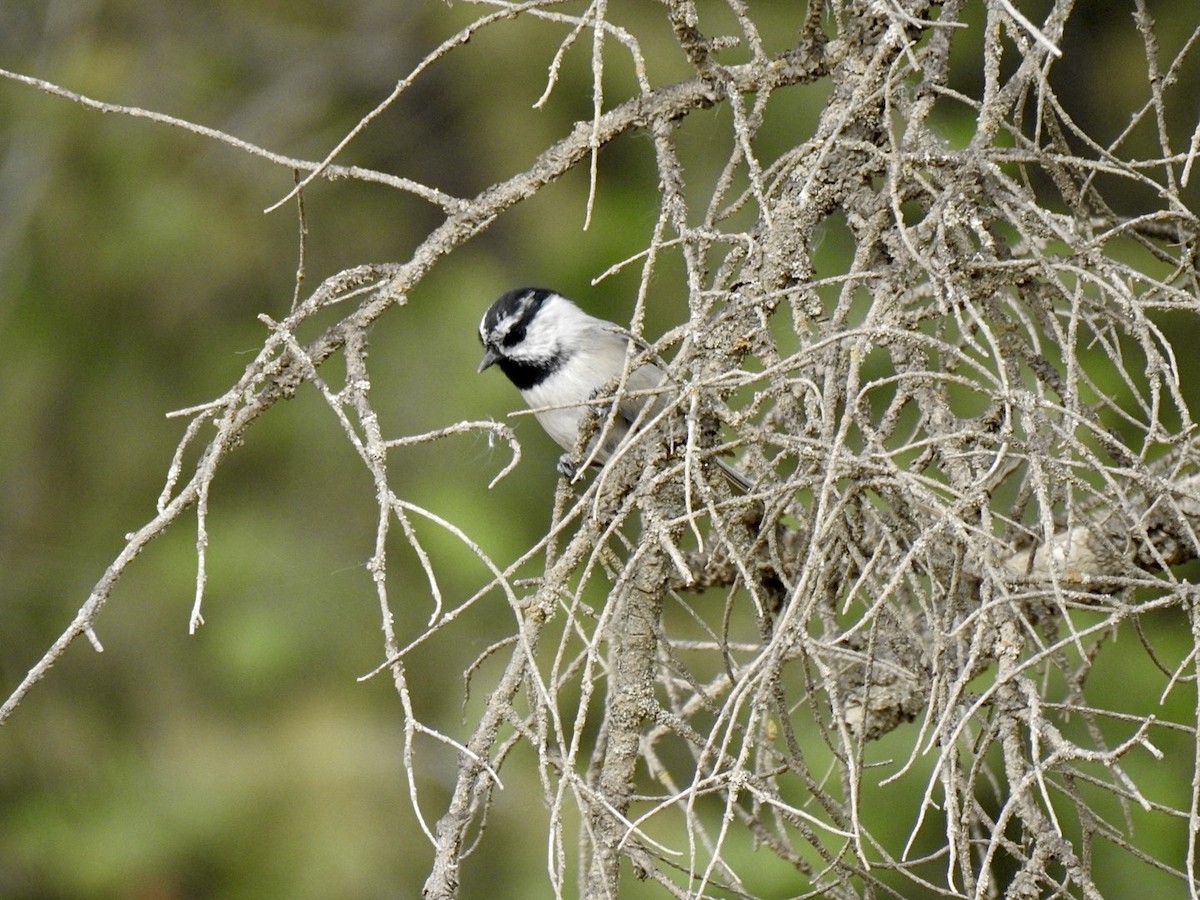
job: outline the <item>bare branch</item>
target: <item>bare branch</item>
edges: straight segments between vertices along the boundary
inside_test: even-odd
[[[436,48],[317,163],[287,160],[223,134],[147,111],[102,103],[22,75],[0,74],[88,107],[177,126],[305,173],[295,192],[317,176],[375,178],[428,199],[447,213],[406,262],[344,271],[267,325],[262,349],[224,396],[176,414],[188,418],[154,517],[129,539],[68,628],[0,710],[3,721],[76,637],[92,633],[110,593],[140,549],[195,505],[198,567],[191,627],[199,626],[206,580],[207,496],[225,458],[259,416],[306,384],[315,387],[371,478],[377,521],[370,563],[382,632],[381,663],[400,697],[409,797],[434,854],[424,896],[454,898],[470,850],[485,843],[513,749],[526,749],[543,801],[547,879],[555,896],[615,897],[624,867],[676,897],[770,893],[744,856],[752,848],[795,878],[797,896],[1109,896],[1113,855],[1192,891],[1200,776],[1191,776],[1190,796],[1165,798],[1147,784],[1171,741],[1191,740],[1190,770],[1200,772],[1193,690],[1200,648],[1195,589],[1176,568],[1200,558],[1200,461],[1182,336],[1169,317],[1200,312],[1200,224],[1182,192],[1196,151],[1195,131],[1179,132],[1176,84],[1200,41],[1200,22],[1171,58],[1144,2],[1129,30],[1146,61],[1146,96],[1114,139],[1092,137],[1050,75],[1070,53],[1068,0],[1052,3],[1038,22],[1007,0],[986,0],[983,34],[973,35],[960,0],[810,3],[784,52],[756,5],[728,0],[722,17],[689,0],[671,0],[657,12],[690,79],[658,86],[636,18],[600,0],[566,14],[551,0],[500,1]],[[465,421],[417,434],[387,435],[374,411],[366,336],[374,321],[401,308],[435,264],[576,166],[591,168],[587,223],[606,187],[596,160],[606,146],[630,134],[648,136],[658,177],[644,248],[602,269],[597,281],[637,263],[642,276],[629,329],[638,353],[665,366],[671,391],[597,474],[560,484],[549,532],[512,563],[494,561],[467,528],[399,492],[388,454],[469,433],[505,442],[511,456],[492,483],[512,472],[521,450],[507,425]],[[524,16],[554,30],[542,103],[565,87],[570,53],[589,52],[590,115],[516,174],[463,201],[422,185],[333,166],[335,157],[433,65],[494,24]],[[503,666],[462,737],[421,718],[415,649],[455,643],[467,612],[499,595],[512,622],[464,667],[464,686]],[[394,542],[410,548],[431,610],[420,634],[408,640],[393,629]],[[419,528],[449,536],[486,582],[456,597]],[[1099,684],[1112,669],[1137,664],[1162,684],[1141,705],[1121,706]],[[434,814],[421,788],[425,745],[458,762],[448,801]],[[821,82],[821,108],[809,133],[776,118],[790,87]],[[678,121],[715,105],[726,113],[703,140],[725,155],[690,169],[695,138]],[[686,295],[686,321],[654,341],[642,333],[649,307]],[[971,38],[981,57],[971,80],[956,74],[951,50]],[[736,492],[719,477],[718,461],[732,454],[752,489]],[[635,73],[622,99],[608,78],[627,52]],[[1133,832],[1146,819],[1174,835],[1158,846]],[[321,366],[341,353],[346,384],[329,384]],[[336,308],[341,317],[311,340],[314,315]],[[1162,649],[1161,621],[1189,642]]]

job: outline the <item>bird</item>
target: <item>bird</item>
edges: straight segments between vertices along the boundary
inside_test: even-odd
[[[628,372],[614,415],[601,404],[604,391],[614,389],[630,358],[630,336],[613,322],[590,315],[559,292],[543,287],[522,287],[505,292],[488,307],[479,325],[479,337],[485,351],[477,371],[481,373],[496,365],[516,387],[547,434],[567,452],[559,461],[558,471],[568,479],[578,474],[571,460],[588,407],[599,409],[597,429],[583,453],[583,459],[601,467],[610,459],[635,424],[640,426],[670,407],[674,391],[663,389],[667,374],[654,362],[640,362]],[[735,487],[747,494],[751,485],[746,477],[717,458],[715,462]]]

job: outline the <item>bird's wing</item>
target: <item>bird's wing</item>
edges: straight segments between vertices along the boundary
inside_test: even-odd
[[[671,392],[665,389],[665,372],[655,364],[646,363],[631,372],[626,382],[625,391],[620,407],[621,414],[630,422],[636,420],[646,405],[650,407],[642,421],[646,421],[666,408],[671,400]]]

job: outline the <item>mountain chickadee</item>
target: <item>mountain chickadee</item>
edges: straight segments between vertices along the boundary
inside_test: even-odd
[[[527,287],[507,291],[491,304],[479,325],[479,335],[485,351],[478,372],[497,364],[519,391],[546,432],[568,453],[574,449],[588,404],[594,404],[605,388],[614,385],[626,366],[630,340],[626,333],[612,322],[589,315],[561,294],[545,288]],[[611,457],[647,403],[653,404],[641,418],[647,422],[670,404],[669,394],[657,393],[666,375],[658,365],[646,362],[629,372],[614,421],[601,412],[596,433],[583,455],[595,465],[602,465]],[[735,487],[747,493],[750,486],[745,477],[719,460],[714,460]],[[559,462],[559,472],[568,477],[575,475],[567,454]]]

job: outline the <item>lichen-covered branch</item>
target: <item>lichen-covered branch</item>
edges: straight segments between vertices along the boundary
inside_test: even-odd
[[[1200,461],[1186,364],[1200,307],[1199,226],[1185,186],[1197,141],[1171,124],[1193,116],[1174,88],[1194,67],[1200,20],[1169,60],[1145,3],[1129,26],[1146,56],[1146,96],[1121,135],[1102,141],[1077,120],[1055,74],[1069,62],[1076,3],[1056,0],[1038,18],[1007,1],[840,0],[808,4],[785,37],[767,31],[754,5],[730,2],[723,18],[688,0],[672,0],[657,11],[689,78],[656,85],[633,20],[601,1],[576,12],[551,1],[499,5],[445,43],[412,77],[495,22],[526,16],[558,29],[544,99],[557,90],[567,54],[589,47],[593,113],[514,175],[465,200],[399,183],[447,212],[406,262],[353,269],[327,282],[282,322],[269,321],[263,348],[229,392],[191,417],[156,516],[130,539],[70,627],[0,711],[2,721],[74,638],[93,630],[110,590],[142,547],[192,507],[199,509],[197,607],[203,593],[206,490],[257,417],[306,384],[319,391],[370,475],[379,514],[371,569],[383,619],[384,659],[402,702],[410,794],[433,851],[426,897],[454,898],[471,848],[499,839],[487,826],[512,759],[530,760],[545,815],[546,877],[553,896],[615,897],[624,869],[676,896],[774,896],[783,880],[797,896],[1113,896],[1113,856],[1178,889],[1191,884],[1199,829],[1200,777],[1167,799],[1146,788],[1168,744],[1197,773],[1195,589],[1179,568],[1200,557]],[[646,199],[647,246],[607,271],[638,266],[642,277],[630,325],[642,354],[667,369],[666,413],[634,434],[603,470],[560,485],[549,533],[515,561],[491,559],[464,525],[406,499],[392,482],[389,451],[471,429],[518,445],[506,426],[469,422],[423,435],[384,435],[373,412],[365,344],[369,326],[384,314],[403,315],[406,298],[437,263],[567,172],[588,164],[592,200],[607,189],[596,156],[632,135],[653,161],[659,190]],[[463,681],[484,678],[484,660],[504,660],[480,713],[457,733],[419,720],[414,648],[461,643],[462,615],[487,600],[501,599],[511,632],[482,651]],[[388,535],[412,546],[436,602],[424,631],[405,645],[390,627]],[[412,519],[433,523],[490,573],[470,597],[444,597]],[[418,737],[455,756],[457,778],[428,826]],[[616,47],[633,61],[629,95],[613,99],[604,54]],[[811,127],[783,114],[803,84],[822,88]],[[641,333],[646,309],[675,302],[678,325],[660,337]],[[1137,668],[1146,698],[1113,698],[1111,674]],[[331,155],[298,167],[312,176],[348,176]],[[689,163],[698,144],[720,143],[724,157],[708,168]],[[718,474],[715,458],[732,463],[753,487],[739,492]],[[347,384],[326,384],[322,364],[344,353]],[[1150,848],[1132,826],[1146,818],[1171,838]],[[313,338],[298,336],[337,303],[346,312]],[[721,113],[694,130],[678,123],[716,106]]]

